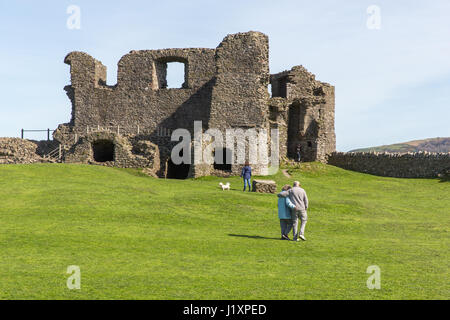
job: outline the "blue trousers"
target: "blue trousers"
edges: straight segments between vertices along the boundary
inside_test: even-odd
[[[251,192],[251,187],[250,180],[252,179],[245,179],[244,177],[244,192],[246,189],[246,185],[248,185],[249,192],[250,190]]]

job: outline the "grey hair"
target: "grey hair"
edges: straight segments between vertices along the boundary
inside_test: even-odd
[[[300,186],[300,182],[298,181],[294,181],[293,186],[296,187]]]

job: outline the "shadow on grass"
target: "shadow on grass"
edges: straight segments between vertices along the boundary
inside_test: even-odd
[[[274,240],[280,240],[280,238],[266,237],[259,236],[255,235],[242,235],[232,234],[228,234],[229,236],[236,237],[240,237],[253,239],[257,239]]]

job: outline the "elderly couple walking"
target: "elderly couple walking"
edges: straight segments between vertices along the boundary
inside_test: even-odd
[[[285,185],[282,190],[278,195],[278,213],[280,221],[281,233],[281,240],[290,240],[288,235],[293,228],[293,241],[299,241],[299,238],[306,241],[304,234],[307,220],[308,198],[304,189],[300,187],[300,182],[295,181],[292,188],[290,185]],[[300,229],[298,231],[298,222],[299,218],[301,222]]]

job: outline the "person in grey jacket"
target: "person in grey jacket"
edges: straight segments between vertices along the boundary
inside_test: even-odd
[[[293,210],[292,215],[293,233],[294,231],[293,240],[295,241],[299,241],[298,238],[303,239],[301,240],[306,241],[304,234],[307,221],[307,217],[308,201],[307,195],[304,189],[300,187],[300,181],[294,181],[293,188],[289,190],[289,198],[295,206],[295,210]],[[301,221],[300,231],[298,231],[298,222],[299,218]]]

